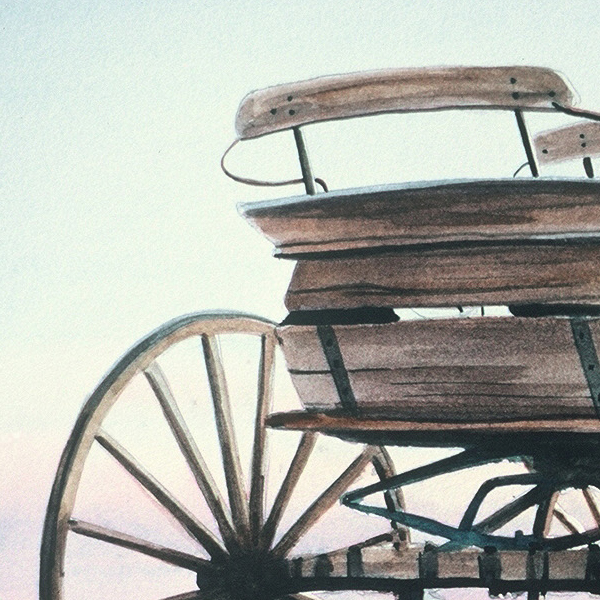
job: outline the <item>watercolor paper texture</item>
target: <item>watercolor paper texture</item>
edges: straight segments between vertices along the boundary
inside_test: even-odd
[[[600,101],[595,1],[422,2],[253,2],[91,3],[30,1],[0,5],[2,264],[2,355],[0,417],[0,599],[28,600],[41,597],[45,599],[362,598],[432,596],[486,598],[488,593],[596,590],[600,559],[586,544],[599,538],[598,407],[598,247],[600,194],[596,190]],[[221,156],[235,139],[224,165],[233,174],[260,181],[299,180],[290,187],[250,187],[228,180],[219,167]],[[311,159],[299,167],[297,147]],[[384,481],[400,472],[393,489]]]

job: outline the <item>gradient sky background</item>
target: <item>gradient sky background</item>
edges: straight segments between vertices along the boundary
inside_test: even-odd
[[[38,550],[44,510],[60,452],[86,395],[116,358],[137,339],[166,320],[183,313],[214,308],[242,310],[281,320],[285,314],[282,300],[293,265],[270,258],[271,246],[238,217],[235,202],[280,196],[283,192],[245,187],[227,180],[219,168],[219,158],[234,136],[233,121],[239,101],[251,89],[320,75],[378,68],[435,65],[535,65],[551,67],[567,75],[587,108],[600,110],[600,22],[596,17],[597,1],[540,0],[383,2],[378,0],[320,1],[153,1],[0,1],[0,289],[2,297],[0,351],[0,599],[23,600],[37,597]],[[388,117],[316,127],[307,132],[317,175],[325,177],[333,188],[364,183],[469,176],[510,176],[524,160],[512,115],[440,115]],[[230,163],[238,171],[264,178],[296,176],[297,167],[289,137],[278,136],[238,148]],[[563,121],[535,115],[531,128],[545,128]]]

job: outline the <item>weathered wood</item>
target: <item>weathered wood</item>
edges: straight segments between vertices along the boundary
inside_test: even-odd
[[[340,308],[356,308],[364,306],[391,307],[412,307],[472,305],[504,305],[524,303],[555,303],[600,304],[600,244],[561,245],[540,243],[536,245],[514,246],[507,245],[435,249],[403,250],[359,258],[336,258],[317,260],[300,260],[295,268],[285,301],[289,311]]]
[[[292,549],[305,534],[339,499],[341,495],[362,473],[378,449],[373,447],[365,447],[355,460],[343,471],[329,487],[322,492],[319,496],[306,510],[282,537],[272,550],[274,556],[283,557]]]
[[[551,130],[541,132],[534,137],[533,141],[537,158],[540,163],[545,164],[586,157],[592,157],[600,155],[600,123],[583,119],[575,124]]]
[[[240,543],[240,538],[234,530],[223,498],[213,477],[186,423],[164,374],[156,361],[144,370],[144,374],[161,406],[164,415],[175,439],[217,523],[227,549],[231,552],[239,549]]]
[[[547,538],[552,522],[555,506],[559,496],[559,492],[550,490],[546,498],[539,503],[533,525],[532,534],[538,538]]]
[[[509,66],[505,67],[444,67],[412,69],[395,69],[327,76],[299,82],[274,86],[250,93],[242,101],[236,117],[236,132],[240,139],[252,138],[309,123],[381,113],[423,111],[446,109],[501,109],[554,110],[553,102],[569,106],[573,101],[573,92],[562,77],[550,69],[534,67]]]
[[[234,429],[230,403],[225,375],[217,339],[204,333],[201,337],[207,375],[213,403],[215,422],[219,439],[232,518],[234,524],[243,541],[250,544],[250,520],[243,475]]]
[[[600,432],[600,422],[596,417],[584,419],[552,419],[544,420],[520,419],[492,422],[482,420],[478,421],[404,420],[391,418],[351,417],[337,413],[297,411],[284,413],[273,413],[267,420],[267,427],[292,431],[319,432],[323,434],[358,443],[395,445],[400,446],[457,448],[490,443],[495,447],[501,446],[511,448],[511,444],[519,443],[521,449],[515,453],[520,454],[523,448],[530,447],[542,441],[547,443],[556,441],[589,444],[597,443]]]
[[[263,525],[264,511],[264,498],[266,471],[265,453],[267,440],[266,439],[265,420],[270,408],[272,400],[276,342],[274,335],[262,335],[261,340],[257,397],[257,403],[254,427],[254,438],[251,468],[251,481],[249,501],[250,523],[253,543],[258,545],[260,532]]]
[[[121,532],[83,521],[71,519],[68,524],[70,531],[117,546],[129,549],[142,554],[156,558],[169,564],[196,572],[204,570],[214,571],[214,566],[211,562],[191,554],[170,548]]]
[[[363,548],[361,552],[363,577],[405,580],[419,578],[419,555],[423,553],[423,548],[418,546],[409,546],[397,550],[390,544],[382,544],[373,547]],[[515,581],[522,582],[533,579],[542,579],[545,552],[536,553],[534,562],[529,553],[524,551],[499,551],[497,554],[500,567],[500,581],[505,582]],[[481,549],[465,549],[456,551],[437,552],[438,564],[438,576],[436,582],[440,583],[446,579],[465,579],[476,580],[480,579],[478,559],[483,553]],[[588,553],[587,549],[548,552],[549,571],[547,580],[585,580],[585,570]],[[348,553],[343,551],[335,551],[326,555],[332,567],[330,577],[344,577],[347,571]],[[304,555],[302,561],[300,577],[314,577],[317,562],[323,559],[323,555]]]
[[[39,596],[41,600],[54,600],[61,597],[66,568],[65,555],[68,539],[72,534],[67,525],[72,516],[83,471],[87,466],[89,452],[101,431],[101,425],[124,390],[139,377],[140,372],[145,369],[164,352],[181,341],[204,334],[214,335],[229,334],[252,336],[272,335],[275,323],[243,313],[204,312],[185,315],[168,322],[140,340],[120,359],[99,383],[86,402],[76,422],[62,455],[50,496],[44,526],[40,556]],[[225,550],[215,543],[213,555],[220,560],[228,558]],[[202,598],[208,597],[203,591]]]
[[[556,503],[554,508],[553,515],[557,520],[568,532],[572,534],[576,534],[585,529],[569,514],[557,503]],[[597,525],[600,526],[600,523]]]
[[[587,551],[583,550],[578,551],[562,551],[549,553],[549,577],[552,579],[585,579]]]
[[[300,440],[298,447],[278,492],[268,517],[261,532],[259,543],[261,549],[266,550],[270,549],[272,543],[283,513],[288,505],[292,494],[300,478],[309,459],[317,439],[316,433],[305,433]]]
[[[222,559],[227,553],[216,538],[192,512],[188,509],[173,495],[117,441],[104,431],[100,431],[96,436],[98,443],[111,454],[116,461],[172,515],[187,532],[202,545],[213,558]]]
[[[569,320],[560,318],[479,317],[481,318],[407,321],[380,325],[333,326],[360,414],[365,416],[432,421],[464,420],[468,421],[529,419],[592,418],[596,412],[575,346]],[[341,408],[335,387],[329,383],[331,375],[314,326],[284,326],[278,330],[289,371],[305,406],[312,410],[329,411]],[[589,323],[594,336],[598,341],[598,319],[591,319]]]
[[[396,247],[426,244],[446,245],[481,242],[493,245],[544,241],[548,243],[564,243],[564,238],[581,239],[600,232],[600,183],[594,180],[511,179],[507,180],[480,180],[444,182],[422,182],[384,187],[362,188],[239,205],[240,213],[276,246],[278,256],[290,258],[321,258],[335,251],[349,257]]]

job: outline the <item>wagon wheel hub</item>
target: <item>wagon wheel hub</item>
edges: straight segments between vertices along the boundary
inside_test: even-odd
[[[205,572],[199,572],[197,582],[200,590],[211,593],[221,592],[222,595],[233,600],[254,600],[259,598],[265,600],[280,597],[284,594],[285,584],[288,578],[288,569],[286,560],[275,558],[269,553],[262,552],[258,550],[252,550],[236,556],[231,556],[226,563],[218,567],[216,571],[207,577]]]

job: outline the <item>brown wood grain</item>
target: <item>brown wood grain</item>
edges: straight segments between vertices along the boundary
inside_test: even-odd
[[[382,325],[333,326],[359,411],[366,416],[413,420],[482,420],[581,418],[595,416],[595,410],[574,344],[569,320],[564,318],[479,317],[481,318],[404,321]],[[278,330],[288,368],[304,406],[312,410],[335,411],[341,407],[315,327],[307,326],[286,326]],[[598,330],[595,326],[592,330],[597,339]]]
[[[309,123],[381,113],[474,108],[514,110],[518,109],[539,110],[553,110],[552,101],[569,107],[573,101],[573,91],[559,74],[547,68],[515,66],[501,67],[450,67],[395,69],[327,76],[299,82],[274,86],[250,93],[242,100],[236,118],[236,132],[240,139],[252,138]]]
[[[333,251],[349,256],[393,247],[430,244],[487,243],[510,242],[521,243],[566,236],[573,239],[600,233],[600,183],[594,180],[501,179],[497,180],[464,180],[445,182],[422,182],[391,186],[355,189],[239,205],[240,213],[276,246],[278,255],[291,258],[319,258]]]
[[[583,119],[575,124],[551,130],[541,132],[532,138],[538,162],[544,164],[586,157],[584,156],[594,157],[600,155],[600,123]]]
[[[374,578],[419,579],[419,554],[423,552],[423,546],[411,546],[398,551],[389,544],[383,544],[363,549],[361,554],[364,576]],[[479,549],[470,548],[455,551],[439,552],[437,557],[439,566],[438,575],[440,580],[448,578],[462,578],[480,580],[478,558],[483,552]],[[548,552],[549,580],[584,580],[588,553],[586,548]],[[512,551],[500,550],[498,554],[501,566],[501,581],[527,581],[528,551]],[[338,551],[327,554],[331,563],[332,569],[331,577],[344,577],[347,572],[347,556],[345,552]],[[316,564],[321,555],[304,555],[302,565],[302,576],[309,577],[314,575]],[[540,564],[543,564],[544,553],[538,553]]]
[[[295,268],[285,301],[286,306],[290,311],[341,308],[347,309],[366,306],[389,307],[428,307],[483,305],[505,305],[523,303],[561,303],[600,304],[600,245],[540,245],[462,247],[431,250],[389,252],[360,258],[336,258],[317,260],[300,260]]]
[[[432,434],[448,432],[459,434],[503,434],[523,433],[527,435],[543,432],[555,434],[578,433],[597,435],[600,431],[600,421],[596,418],[564,420],[551,419],[543,420],[521,419],[498,422],[480,421],[459,422],[455,421],[410,421],[399,419],[381,419],[349,416],[316,412],[297,411],[285,413],[274,413],[268,417],[268,426],[273,428],[300,431],[317,431],[332,435],[338,432],[350,432],[395,433],[399,434],[419,432],[423,434]]]

